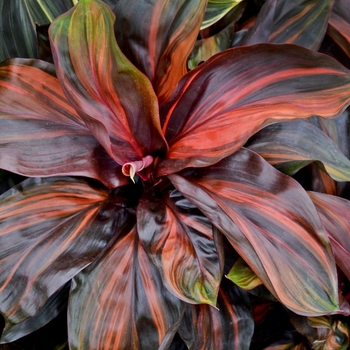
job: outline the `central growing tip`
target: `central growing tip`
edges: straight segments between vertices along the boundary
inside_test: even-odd
[[[143,158],[142,159],[142,160],[125,163],[122,168],[122,172],[125,176],[129,176],[134,183],[136,183],[135,182],[134,178],[135,174],[139,172],[153,163],[153,157],[149,155]]]

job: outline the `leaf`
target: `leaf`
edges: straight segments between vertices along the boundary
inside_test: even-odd
[[[245,290],[249,290],[253,289],[262,284],[262,282],[257,276],[245,262],[242,258],[239,258],[235,263],[229,272],[226,277],[232,281],[241,288]]]
[[[296,120],[286,123],[278,123],[267,127],[263,129],[251,138],[246,146],[250,149],[259,154],[271,164],[281,171],[290,175],[294,174],[303,167],[313,161],[321,162],[329,175],[336,181],[350,181],[350,162],[328,136],[315,126],[304,120]]]
[[[175,1],[167,0],[152,0],[148,1],[128,0],[121,0],[116,3],[114,10],[116,17],[115,32],[117,41],[123,52],[134,65],[147,76],[152,83],[160,103],[164,102],[170,94],[178,82],[187,71],[187,60],[197,38],[204,15],[207,0],[179,0]]]
[[[326,32],[329,18],[334,0],[297,0],[291,1],[285,0],[273,1],[266,1],[257,18],[256,22],[244,43],[245,45],[254,44],[261,42],[297,44],[316,51],[320,46]],[[263,37],[261,33],[265,33]]]
[[[332,11],[330,15],[328,28],[327,33],[343,50],[350,58],[350,9],[346,0],[334,0],[334,5]]]
[[[219,53],[186,75],[180,82],[169,101],[161,107],[162,128],[170,147],[166,159],[159,164],[158,176],[176,172],[186,167],[201,167],[213,164],[236,151],[256,132],[264,126],[277,122],[317,115],[324,117],[332,117],[342,112],[349,103],[349,71],[329,57],[292,45],[261,44],[252,46],[236,48]]]
[[[244,291],[233,285],[228,286],[228,282],[224,282],[224,287],[220,288],[218,299],[218,310],[208,305],[200,305],[192,306],[188,305],[180,328],[179,333],[189,349],[210,349],[221,350],[231,349],[248,350],[253,333],[254,324],[248,295]]]
[[[119,234],[119,239],[93,264],[76,276],[73,280],[72,290],[70,294],[68,323],[69,335],[70,350],[83,349],[157,349],[169,328],[182,314],[184,304],[165,289],[156,268],[149,260],[138,239],[135,227],[130,227],[130,221]]]
[[[115,225],[122,225],[128,216],[122,208],[117,206],[116,199],[112,205],[107,199],[108,195],[107,190],[94,188],[85,181],[67,178],[50,178],[48,179],[29,179],[4,194],[0,198],[0,287],[0,311],[4,315],[7,325],[19,323],[37,314],[40,309],[55,292],[81,270],[92,262],[103,249],[115,233]]]
[[[137,211],[137,226],[140,240],[149,257],[158,268],[164,284],[175,296],[189,303],[203,303],[215,306],[220,282],[223,274],[223,246],[217,230],[213,230],[210,221],[178,192],[174,190],[166,197],[161,200],[159,198],[145,197],[140,200]]]
[[[0,344],[5,343],[12,342],[33,332],[44,326],[54,319],[62,312],[66,309],[68,301],[68,297],[70,285],[69,281],[67,284],[62,287],[49,298],[45,304],[39,311],[35,316],[29,318],[18,324],[9,324],[6,329],[7,330],[1,334]]]
[[[55,18],[72,7],[72,0],[58,0],[54,1],[48,0],[12,0],[10,1],[1,1],[0,6],[0,31],[2,34],[2,39],[0,42],[0,62],[11,57],[31,57],[33,58],[37,56],[37,44],[35,26],[35,22],[41,25],[50,23]]]
[[[348,200],[335,196],[313,192],[307,192],[315,205],[326,231],[330,238],[330,240],[337,264],[350,280],[350,203]]]
[[[277,171],[259,156],[245,148],[209,168],[184,171],[178,174],[168,176],[177,189],[190,201],[197,206],[228,239],[232,245],[269,290],[275,296],[288,308],[297,314],[314,316],[329,313],[338,309],[337,284],[336,268],[330,245],[314,206],[300,185],[291,178]]]
[[[150,83],[125,57],[120,50],[115,40],[113,29],[113,24],[115,17],[109,7],[100,0],[81,0],[76,6],[53,22],[49,30],[53,54],[58,78],[69,100],[95,137],[115,161],[121,165],[164,150],[166,146],[161,133],[159,120],[157,100]]]
[[[74,175],[91,177],[101,181],[109,187],[115,187],[125,184],[127,180],[122,174],[120,166],[112,160],[92,135],[76,112],[70,105],[65,96],[54,73],[53,66],[43,61],[33,60],[13,59],[0,64],[0,167],[7,170],[26,176]]]
[[[208,38],[197,40],[192,51],[188,60],[188,65],[189,69],[193,69],[201,63],[205,61],[215,54],[222,51],[232,47],[233,42],[234,38],[236,22],[240,19],[246,7],[246,2],[239,2],[232,10],[230,16],[231,21],[227,26],[218,33]]]
[[[242,0],[208,0],[208,3],[206,8],[204,17],[203,22],[200,28],[202,30],[212,25],[218,21],[222,18],[242,2]]]

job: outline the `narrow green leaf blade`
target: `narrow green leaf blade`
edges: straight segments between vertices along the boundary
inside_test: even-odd
[[[293,45],[262,44],[231,49],[218,54],[186,75],[180,82],[169,101],[160,108],[164,134],[169,144],[169,150],[164,161],[159,164],[158,175],[164,175],[176,172],[186,167],[201,167],[213,164],[236,151],[255,133],[264,126],[280,121],[305,118],[317,115],[324,117],[332,117],[342,112],[350,102],[350,72],[336,61],[327,56]]]
[[[119,233],[120,239],[112,244],[96,262],[74,277],[69,302],[69,314],[68,318],[69,340],[70,349],[74,350],[81,349],[157,349],[161,343],[167,331],[180,317],[184,304],[165,289],[156,268],[150,261],[138,239],[135,227],[130,228],[130,221]]]
[[[147,78],[142,74],[128,61],[119,48],[116,42],[113,29],[115,17],[110,8],[100,0],[81,0],[76,6],[53,22],[49,30],[53,54],[58,78],[69,100],[78,112],[92,133],[113,159],[121,165],[131,161],[140,160],[144,157],[166,149],[166,145],[160,130],[159,113],[157,100],[151,85]]]
[[[194,206],[178,192],[174,190],[166,197],[161,200],[157,198],[145,197],[140,201],[137,211],[137,223],[140,240],[148,255],[159,270],[164,284],[175,296],[189,303],[203,303],[215,306],[220,283],[223,273],[223,248],[220,236],[212,227],[210,221]]]
[[[259,154],[278,169],[283,172],[292,175],[304,166],[314,161],[321,162],[328,173],[335,181],[350,181],[350,161],[324,132],[309,122],[302,120],[295,120],[287,123],[278,123],[267,127],[263,129],[251,138],[246,146],[248,148]]]
[[[321,315],[338,310],[337,279],[336,268],[329,242],[312,202],[299,184],[289,177],[277,171],[259,156],[247,149],[243,149],[209,168],[184,171],[178,174],[168,176],[177,189],[203,212],[226,236],[232,245],[270,291],[287,307],[296,313],[304,315]]]

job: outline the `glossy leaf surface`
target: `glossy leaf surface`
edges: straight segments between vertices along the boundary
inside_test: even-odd
[[[255,153],[246,149],[242,149],[233,155],[206,169],[189,170],[168,176],[176,188],[180,191],[205,214],[220,231],[224,233],[232,245],[267,287],[284,305],[298,314],[307,315],[318,315],[337,310],[337,279],[335,265],[329,242],[313,205],[300,185],[292,179],[276,170]]]
[[[292,45],[260,45],[236,48],[219,53],[186,75],[179,84],[167,104],[162,106],[161,113],[163,129],[170,147],[165,160],[159,166],[158,174],[163,175],[175,172],[186,167],[201,167],[216,163],[219,160],[233,153],[243,145],[251,135],[264,126],[276,122],[319,115],[323,117],[329,117],[339,114],[349,103],[350,72],[338,63],[326,56]]]
[[[76,6],[53,22],[49,30],[54,58],[58,77],[65,93],[92,133],[111,157],[121,165],[130,161],[139,160],[146,156],[166,148],[165,143],[161,135],[157,100],[150,83],[125,57],[119,48],[115,40],[113,26],[115,18],[109,7],[100,0],[81,0]]]
[[[178,82],[187,71],[187,59],[192,50],[201,26],[207,0],[180,0],[176,1],[164,0],[139,1],[135,0],[121,0],[116,3],[114,10],[116,17],[115,31],[117,41],[123,52],[133,64],[149,78],[161,104],[168,97]]]
[[[50,322],[62,312],[64,312],[67,306],[69,293],[70,283],[67,283],[50,297],[36,315],[25,320],[17,324],[8,324],[5,329],[1,336],[0,340],[0,344],[12,342],[29,334],[32,333]]]
[[[196,41],[194,47],[188,60],[188,65],[189,69],[193,69],[201,63],[205,61],[215,54],[227,49],[231,48],[233,43],[235,31],[236,22],[240,19],[246,7],[246,2],[240,2],[232,10],[230,14],[230,23],[223,29],[218,33],[212,36]]]
[[[116,211],[114,218],[106,218],[104,213],[103,204],[107,199],[108,193],[102,189],[95,189],[84,181],[67,178],[51,178],[49,179],[29,179],[1,196],[0,219],[0,257],[1,261],[0,276],[0,309],[7,322],[13,324],[18,323],[36,314],[50,296],[82,269],[91,263],[102,250],[114,234],[113,227],[116,221],[119,225],[125,220],[124,210]]]
[[[130,229],[130,221],[119,233],[120,239],[116,242],[93,264],[76,276],[73,280],[72,290],[70,294],[68,323],[69,331],[69,344],[71,350],[82,349],[157,349],[161,343],[167,331],[177,320],[182,313],[183,303],[164,288],[160,277],[155,266],[150,262],[137,237],[136,227]]]
[[[200,29],[204,29],[212,25],[218,21],[226,15],[229,11],[233,10],[236,6],[242,2],[242,0],[208,0],[208,3],[206,8],[204,17],[203,22]]]
[[[325,169],[332,178],[337,181],[350,181],[350,161],[339,149],[328,136],[315,126],[304,120],[295,120],[287,123],[278,123],[264,128],[250,139],[247,145],[248,148],[258,153],[270,163],[283,172],[292,175],[304,166],[313,161],[318,161],[322,163]]]
[[[317,209],[323,224],[330,238],[330,240],[337,264],[350,280],[350,203],[348,200],[338,197],[320,193],[313,192],[309,192],[309,195],[313,201]]]
[[[122,175],[120,166],[115,163],[92,135],[79,116],[69,103],[64,94],[56,77],[52,75],[54,70],[52,65],[41,61],[16,59],[4,62],[0,67],[0,91],[1,95],[0,106],[0,167],[7,170],[27,176],[79,175],[94,178],[103,182],[109,187],[120,186],[126,182],[126,178]]]
[[[262,282],[245,261],[241,258],[239,258],[235,263],[229,272],[226,277],[228,278],[241,288],[245,290],[250,290],[262,284]]]
[[[229,349],[236,350],[248,350],[253,333],[254,324],[249,304],[248,294],[232,284],[230,286],[228,281],[224,283],[226,288],[220,288],[218,299],[217,309],[208,305],[188,306],[180,327],[179,333],[189,349],[207,349],[224,350]]]
[[[245,41],[245,44],[254,44],[259,42],[282,43],[296,44],[314,50],[318,49],[324,37],[327,27],[329,18],[333,3],[333,0],[297,0],[291,1],[287,0],[271,1],[267,1],[258,16],[255,26],[251,29],[252,35],[248,33],[249,39]]]
[[[12,0],[10,1],[0,1],[0,31],[1,35],[0,46],[0,62],[11,57],[37,57],[37,44],[35,26],[35,22],[42,25],[50,23],[55,18],[73,6],[72,0],[58,0],[54,1],[48,0]]]
[[[331,14],[330,14],[328,30],[327,32],[332,38],[343,50],[350,58],[350,8],[347,0],[334,0],[334,5]]]
[[[223,272],[223,246],[216,229],[213,230],[210,221],[192,204],[177,191],[173,191],[164,199],[145,197],[139,202],[137,213],[137,223],[140,240],[148,255],[158,268],[164,284],[175,296],[189,303],[202,303],[215,305],[219,287]]]

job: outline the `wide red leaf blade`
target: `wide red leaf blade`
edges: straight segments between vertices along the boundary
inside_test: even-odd
[[[314,203],[319,214],[322,222],[330,239],[336,262],[350,280],[350,203],[348,200],[335,196],[313,192],[307,192]]]
[[[179,333],[189,349],[242,350],[249,350],[250,344],[254,328],[254,323],[250,307],[248,295],[239,288],[233,285],[228,286],[229,281],[224,283],[226,288],[220,288],[218,299],[218,309],[206,305],[188,306],[180,327]]]
[[[180,0],[176,1],[164,0],[139,1],[135,0],[122,0],[117,2],[114,11],[116,18],[115,30],[117,41],[123,52],[137,68],[150,79],[161,104],[168,97],[178,82],[187,71],[187,59],[192,50],[201,26],[207,1],[203,0]]]
[[[147,78],[136,69],[124,56],[116,43],[113,28],[115,18],[109,7],[100,0],[81,0],[76,6],[53,22],[49,30],[53,54],[59,80],[69,100],[76,109],[92,133],[105,149],[111,157],[121,165],[164,150],[166,146],[161,134],[157,99]]]
[[[271,164],[281,171],[290,175],[292,175],[306,165],[314,161],[322,163],[328,174],[336,181],[350,181],[350,161],[324,132],[312,124],[304,120],[296,120],[286,123],[277,123],[261,130],[250,139],[245,146],[259,154]]]
[[[349,3],[345,0],[334,0],[334,4],[329,20],[329,24],[327,34],[331,36],[334,41],[341,47],[346,54],[350,57],[350,10]]]
[[[68,178],[50,178],[48,179],[29,179],[4,194],[0,198],[0,311],[4,316],[7,323],[18,323],[36,314],[50,296],[77,273],[91,263],[103,249],[114,234],[113,226],[122,224],[128,216],[121,207],[109,205],[108,192],[104,189],[94,188],[85,181]],[[114,209],[112,217],[110,211]]]
[[[74,277],[69,302],[69,311],[68,324],[70,349],[97,349],[101,350],[114,349],[158,349],[166,333],[182,314],[184,303],[175,297],[164,288],[156,267],[149,260],[137,236],[136,228],[127,224],[119,234],[121,239],[112,244],[96,262]]]
[[[137,211],[137,224],[140,240],[149,257],[158,268],[164,284],[175,296],[189,303],[202,303],[215,305],[220,283],[223,273],[223,248],[221,238],[216,229],[213,230],[210,221],[192,204],[177,191],[173,190],[164,199],[145,197],[140,200]]]
[[[180,82],[171,98],[161,109],[163,129],[170,148],[164,161],[159,164],[158,175],[170,174],[186,167],[201,167],[210,165],[233,153],[243,145],[249,137],[264,126],[275,122],[308,117],[315,115],[329,117],[337,115],[349,104],[350,72],[337,62],[329,57],[292,45],[261,44],[252,46],[236,48],[218,54],[186,75]]]
[[[9,171],[27,176],[79,175],[97,179],[109,187],[120,186],[126,182],[126,178],[122,175],[121,168],[106,152],[93,136],[66,98],[54,74],[53,66],[45,62],[33,60],[14,59],[4,62],[0,67],[0,167]]]
[[[307,315],[319,315],[338,310],[336,266],[328,240],[313,204],[301,186],[291,178],[277,171],[262,158],[253,152],[243,148],[237,153],[206,169],[189,170],[168,176],[176,188],[202,211],[226,236],[232,245],[271,292],[287,307],[298,314]]]
[[[316,51],[320,46],[326,32],[329,18],[334,0],[296,0],[292,1],[286,0],[273,0],[265,2],[260,12],[254,25],[243,42],[245,45],[254,44],[261,42],[297,44]],[[262,37],[261,33],[265,34]]]

